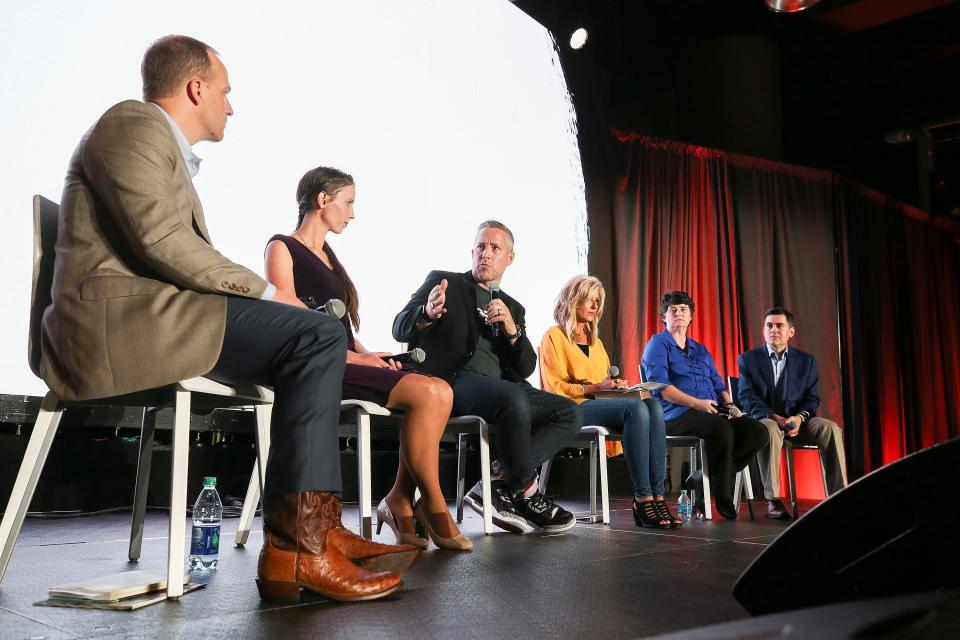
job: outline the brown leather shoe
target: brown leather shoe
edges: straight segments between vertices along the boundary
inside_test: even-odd
[[[342,524],[340,510],[341,506],[338,500],[335,523],[331,525],[327,540],[355,564],[369,571],[391,571],[398,574],[404,573],[418,557],[420,551],[415,546],[407,544],[395,545],[386,545],[369,540],[352,532]]]
[[[370,572],[356,565],[338,549],[331,538],[337,538],[339,534],[330,535],[334,524],[339,522],[340,500],[328,492],[305,492],[278,497],[265,498],[263,502],[264,542],[259,559],[257,586],[263,599],[299,600],[301,589],[312,591],[331,599],[342,601],[370,600],[386,596],[401,586],[402,582],[399,576],[392,572]]]
[[[767,518],[783,520],[788,520],[792,519],[791,515],[781,500],[777,499],[772,499],[767,502]]]

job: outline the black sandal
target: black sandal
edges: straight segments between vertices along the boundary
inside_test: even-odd
[[[678,517],[671,513],[665,500],[661,498],[662,499],[655,499],[654,501],[656,505],[658,514],[662,520],[668,520],[670,528],[675,528],[681,526],[682,522]]]
[[[653,528],[670,528],[670,522],[665,522],[658,509],[655,501],[651,500],[640,502],[634,500],[632,509],[635,522],[637,526]]]

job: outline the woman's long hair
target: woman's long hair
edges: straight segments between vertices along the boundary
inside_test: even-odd
[[[307,172],[301,179],[298,185],[296,195],[299,208],[299,214],[297,228],[302,225],[305,215],[316,210],[314,206],[318,195],[322,192],[327,194],[331,198],[335,198],[339,191],[347,186],[355,184],[353,177],[332,167],[317,167]],[[344,284],[345,296],[344,301],[350,321],[355,330],[359,330],[359,299],[356,287],[327,241],[324,241],[323,249],[329,258],[334,272],[338,275]]]
[[[564,332],[568,339],[573,340],[573,331],[577,324],[577,308],[596,292],[599,291],[599,306],[597,315],[592,322],[587,324],[586,328],[588,344],[592,345],[598,334],[598,325],[603,313],[605,298],[605,292],[602,283],[598,278],[587,275],[577,275],[567,282],[557,297],[554,310],[554,318],[556,323]]]

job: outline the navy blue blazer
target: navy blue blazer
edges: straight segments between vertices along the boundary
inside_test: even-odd
[[[760,419],[777,412],[771,407],[775,404],[772,364],[766,346],[743,352],[738,358],[739,379],[738,384],[738,403],[744,412],[756,419]],[[784,418],[806,412],[811,416],[815,415],[820,403],[819,378],[815,358],[811,355],[790,346],[786,360],[785,376]]]

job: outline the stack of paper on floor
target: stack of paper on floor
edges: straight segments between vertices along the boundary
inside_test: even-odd
[[[91,579],[79,582],[55,586],[48,589],[49,599],[35,603],[38,606],[51,606],[124,610],[137,609],[166,599],[167,582],[163,574],[141,570],[134,570]],[[204,584],[190,584],[190,575],[184,575],[184,594],[202,587]]]

